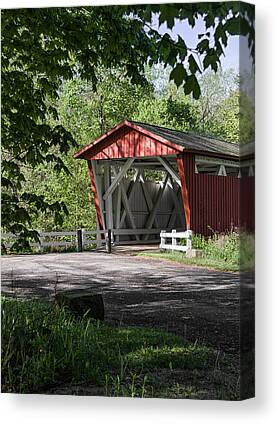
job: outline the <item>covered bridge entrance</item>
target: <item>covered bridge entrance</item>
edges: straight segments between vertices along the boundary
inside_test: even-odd
[[[209,137],[204,137],[147,124],[134,122],[126,120],[75,154],[75,158],[87,160],[97,217],[98,229],[112,229],[115,236],[114,243],[152,243],[158,241],[161,230],[180,230],[189,229],[206,236],[213,231],[224,232],[240,226],[252,230],[253,223],[248,208],[254,201],[254,156],[251,145],[245,145],[240,159],[239,146]]]

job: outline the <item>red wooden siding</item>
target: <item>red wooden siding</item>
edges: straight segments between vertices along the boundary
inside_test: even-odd
[[[92,147],[92,149],[85,154],[86,159],[115,159],[133,157],[164,156],[178,154],[182,148],[175,147],[169,143],[159,141],[134,129],[127,127],[123,127],[113,133],[106,139]]]
[[[254,214],[252,210],[254,203],[254,177],[245,177],[240,179],[233,177],[217,176],[205,174],[196,174],[195,169],[194,156],[190,154],[183,154],[183,160],[187,186],[189,197],[190,219],[190,229],[197,233],[207,236],[212,234],[212,230],[219,232],[229,231],[235,227],[239,228],[243,227],[250,231],[254,230]]]
[[[255,177],[242,177],[240,185],[240,214],[241,226],[250,232],[255,232]]]
[[[96,209],[97,217],[100,229],[102,230],[103,229],[103,225],[100,208],[100,204],[97,192],[94,175],[91,162],[92,161],[88,160],[88,171],[90,179],[92,191],[94,196],[94,204]]]

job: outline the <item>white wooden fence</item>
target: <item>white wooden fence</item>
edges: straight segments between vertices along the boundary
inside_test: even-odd
[[[69,248],[76,248],[77,251],[82,251],[89,248],[99,248],[106,245],[107,251],[111,251],[111,245],[117,245],[145,244],[158,243],[159,241],[157,238],[160,234],[160,248],[165,249],[183,251],[185,252],[192,249],[192,231],[181,231],[179,232],[175,230],[168,232],[169,230],[160,231],[159,229],[113,229],[108,231],[106,230],[90,230],[79,229],[76,231],[64,231],[42,232],[38,232],[39,242],[30,242],[30,246],[42,251],[46,248],[60,247]],[[10,249],[18,236],[11,233],[4,233],[1,235],[2,243],[5,245],[6,249]],[[116,241],[118,235],[127,235],[136,237],[136,240],[124,240],[118,243]],[[177,244],[178,239],[186,239],[186,245]],[[147,241],[144,236],[147,234],[151,236]],[[171,238],[171,244],[166,242]],[[142,239],[138,238],[142,235]]]
[[[160,245],[160,249],[172,250],[172,251],[176,250],[179,251],[186,252],[192,249],[192,231],[190,230],[185,231],[181,232],[177,232],[176,230],[172,230],[171,232],[163,231],[161,231],[160,235],[161,241]],[[186,241],[186,245],[182,245],[177,243],[178,242],[176,241],[181,239],[185,239]],[[168,242],[167,244],[167,240],[171,239],[171,244]]]
[[[83,229],[79,229],[76,231],[62,231],[42,232],[38,231],[39,242],[30,242],[30,246],[39,250],[42,251],[47,248],[59,247],[63,248],[76,248],[79,252],[91,246],[91,248],[99,248],[110,243],[110,251],[112,245],[152,244],[159,243],[159,239],[160,229],[113,229],[108,231],[106,230],[93,230],[91,231]],[[6,249],[10,249],[15,241],[16,241],[17,235],[10,233],[3,233],[1,236],[2,242]],[[117,243],[117,236],[132,236],[136,238],[135,240],[123,240]],[[147,240],[145,238],[146,234],[151,237]]]
[[[39,242],[30,242],[30,246],[36,248],[41,251],[45,249],[43,248],[62,247],[68,248],[72,247],[76,247],[77,250],[83,250],[86,246],[94,244],[100,244],[101,237],[103,233],[103,239],[105,239],[105,231],[95,230],[97,231],[86,231],[82,229],[75,231],[66,231],[38,232]],[[3,233],[1,236],[1,240],[7,249],[11,248],[11,247],[17,238],[17,234],[7,233]]]

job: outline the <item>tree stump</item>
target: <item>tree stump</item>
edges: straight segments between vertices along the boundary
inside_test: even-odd
[[[55,295],[55,302],[61,307],[65,307],[69,309],[73,314],[79,317],[83,317],[86,313],[86,316],[93,318],[97,320],[104,320],[104,306],[103,299],[101,294],[94,294],[87,291],[81,291],[76,290],[72,291],[66,291],[60,292]]]

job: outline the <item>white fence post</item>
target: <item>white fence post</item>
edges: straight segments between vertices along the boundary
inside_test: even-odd
[[[162,235],[167,232],[164,230],[162,232],[161,230],[160,236],[161,238],[160,249],[164,249],[166,247],[164,247],[166,244],[166,238]]]
[[[187,230],[187,235],[188,233],[187,240],[187,250],[192,250],[192,230]]]
[[[174,228],[172,231],[172,251],[176,250],[177,242],[176,234],[176,230]]]

